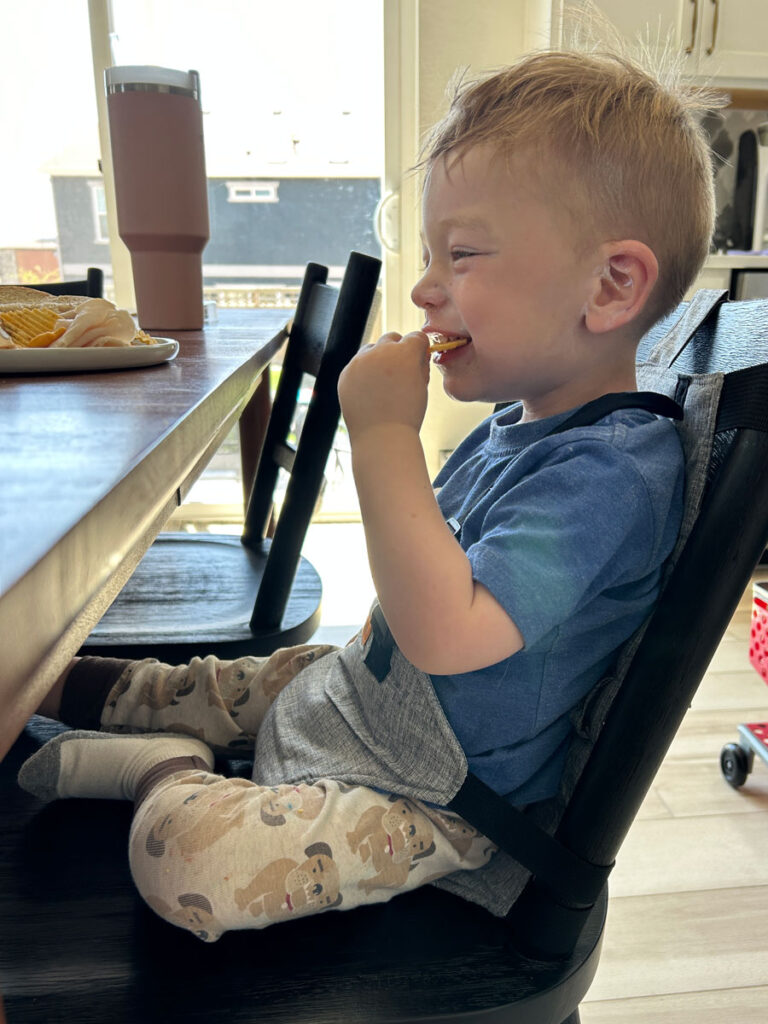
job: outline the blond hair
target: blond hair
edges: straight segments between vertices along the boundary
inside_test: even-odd
[[[448,113],[426,140],[421,164],[429,169],[439,158],[458,159],[469,149],[485,143],[511,161],[517,151],[537,158],[531,169],[554,202],[565,205],[585,246],[594,241],[634,238],[650,246],[659,263],[659,278],[641,325],[644,329],[678,304],[698,273],[708,253],[714,224],[715,208],[712,163],[708,143],[696,114],[723,103],[711,92],[684,87],[673,72],[666,84],[625,56],[562,51],[537,53],[478,81],[458,83]]]

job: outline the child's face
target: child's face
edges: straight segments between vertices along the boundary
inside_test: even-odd
[[[564,214],[538,196],[537,183],[526,170],[533,165],[521,155],[508,164],[486,146],[470,149],[461,159],[446,166],[442,159],[431,168],[423,198],[423,240],[426,270],[412,292],[413,302],[425,311],[425,329],[471,338],[470,345],[440,354],[435,360],[444,376],[444,390],[457,399],[492,401],[523,399],[527,419],[570,408],[571,380],[583,373],[584,308],[595,274],[595,251],[579,252]]]

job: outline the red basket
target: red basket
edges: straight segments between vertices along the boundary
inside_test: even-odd
[[[753,592],[749,655],[750,662],[764,681],[768,684],[768,584],[762,583],[753,583]]]

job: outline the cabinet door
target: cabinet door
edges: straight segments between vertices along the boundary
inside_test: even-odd
[[[702,75],[731,79],[748,79],[763,88],[768,84],[768,2],[764,0],[699,0],[701,8],[701,30],[698,71]]]
[[[710,0],[644,0],[643,4],[624,0],[596,0],[596,5],[628,42],[635,42],[638,38],[655,50],[664,50],[666,45],[675,50],[683,51],[686,55],[685,69],[688,74],[696,74],[699,39],[701,35],[703,5]],[[578,33],[578,18],[563,12],[563,0],[559,0],[563,29],[563,40],[567,42],[574,30]]]
[[[689,74],[729,84],[764,88],[768,82],[768,0],[645,0],[643,4],[622,0],[596,0],[596,5],[628,41],[635,41],[638,37],[649,42],[652,49],[663,48],[665,41],[685,54],[684,70]],[[563,22],[564,40],[569,38],[574,25],[572,17],[565,15]],[[562,12],[564,0],[555,0]]]

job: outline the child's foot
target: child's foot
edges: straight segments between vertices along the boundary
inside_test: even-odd
[[[191,737],[173,734],[120,735],[79,730],[61,733],[47,743],[21,766],[18,777],[20,787],[44,801],[74,797],[102,799],[133,799],[139,782],[148,771],[163,762],[176,758],[199,758],[209,770],[213,768],[214,757],[211,751],[203,742]]]

